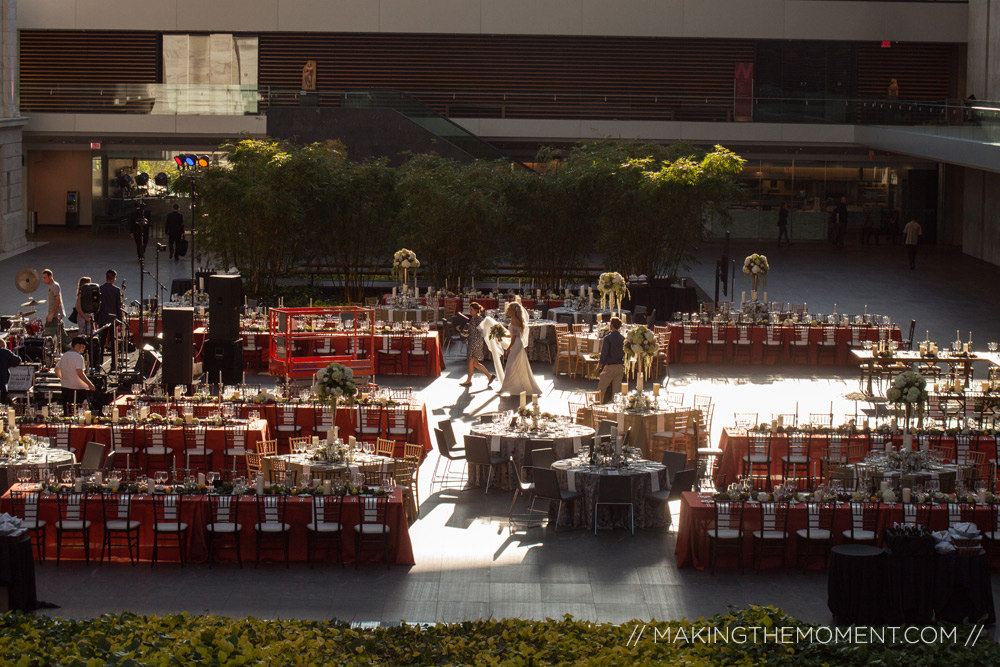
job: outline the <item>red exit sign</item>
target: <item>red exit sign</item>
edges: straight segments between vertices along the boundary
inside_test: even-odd
[[[882,41],[881,44],[881,48],[890,48],[891,46],[891,42],[889,41]]]

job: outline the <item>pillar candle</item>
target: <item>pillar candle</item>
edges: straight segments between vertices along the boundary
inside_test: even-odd
[[[907,503],[911,502],[911,489],[908,487],[904,487],[902,490],[902,502]]]
[[[336,433],[332,428],[327,431],[327,444],[331,444],[335,442],[336,438]]]
[[[356,440],[355,436],[351,435],[353,436],[349,436],[348,442],[351,449],[355,448],[356,444]]]
[[[197,479],[197,482],[199,486],[204,486],[206,483],[206,477],[204,473],[199,471]]]
[[[778,415],[777,418],[777,424],[779,427],[783,427],[783,415]]]
[[[539,398],[537,394],[533,394],[532,397],[532,402],[534,406],[537,406],[538,404],[538,398]]]
[[[336,426],[333,427],[334,437],[335,440],[339,439],[339,426],[334,425]]]
[[[8,426],[14,427],[16,423],[16,413],[13,408],[9,408],[7,412]]]
[[[81,493],[83,490],[83,482],[82,478],[77,477],[74,483],[74,491],[77,493]]]
[[[777,419],[772,419],[771,428],[772,433],[776,433],[777,431],[778,424]]]
[[[977,500],[978,504],[985,505],[986,503],[986,489],[982,489],[978,491],[978,495]]]
[[[182,393],[182,387],[180,386],[175,386],[174,389],[174,400],[180,400]]]
[[[629,389],[629,386],[627,382],[623,382],[621,385],[621,393],[623,394],[627,394]]]
[[[323,495],[331,495],[331,479],[323,479]]]
[[[184,417],[184,422],[189,425],[192,424],[194,416],[192,412],[185,412]]]
[[[319,437],[314,435],[313,437],[312,435],[312,444],[315,448],[319,446]]]
[[[519,397],[519,407],[522,408],[526,407],[526,391],[521,391]]]
[[[536,289],[536,299],[541,299],[541,289]]]
[[[393,297],[397,296],[397,287],[394,286],[392,289],[392,295]]]
[[[256,495],[263,495],[264,491],[264,479],[262,474],[258,474],[256,478],[255,485]]]
[[[654,397],[658,397],[660,393],[661,385],[660,383],[654,383],[653,386],[653,395]]]
[[[882,481],[880,484],[880,490],[884,492],[885,491],[889,490],[889,482],[887,481]]]
[[[47,404],[46,406],[42,406],[41,411],[42,417],[46,419],[48,418],[49,414],[49,410]]]
[[[95,482],[98,486],[103,484],[103,474],[100,470],[95,473]]]
[[[88,410],[87,410],[85,413],[85,424],[92,424],[92,418],[93,420],[92,411]]]
[[[111,419],[112,417],[112,423],[118,423],[119,421],[119,410],[116,406],[112,410]]]

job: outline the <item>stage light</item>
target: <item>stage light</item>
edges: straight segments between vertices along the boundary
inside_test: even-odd
[[[178,155],[174,157],[175,164],[180,168],[184,166],[184,162],[183,157],[182,155]]]
[[[197,158],[197,166],[203,168],[208,167],[210,163],[210,159],[208,155],[198,155]]]
[[[124,173],[119,175],[117,179],[120,188],[127,188],[131,186],[132,182],[132,178],[128,173]]]
[[[188,154],[183,156],[184,158],[184,163],[186,167],[191,167],[195,166],[196,162],[196,156]]]
[[[167,187],[169,184],[169,176],[164,172],[159,172],[154,178],[154,182],[157,186],[162,187]]]
[[[135,181],[136,185],[140,187],[144,187],[148,185],[150,178],[148,173],[142,172],[135,177]]]

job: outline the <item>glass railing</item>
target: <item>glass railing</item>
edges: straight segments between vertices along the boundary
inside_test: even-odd
[[[19,86],[19,109],[24,112],[117,113],[163,115],[239,115],[260,113],[260,101],[266,97],[258,86],[206,84],[139,84],[133,83],[80,85],[67,83],[42,85],[31,84]]]
[[[508,160],[509,158],[496,148],[472,133],[453,122],[422,102],[400,91],[384,90],[353,90],[344,92],[340,105],[345,108],[378,108],[395,110],[426,130],[456,146],[475,158],[491,160]]]

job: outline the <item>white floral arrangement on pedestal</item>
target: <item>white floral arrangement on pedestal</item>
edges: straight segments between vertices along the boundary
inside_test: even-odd
[[[638,366],[640,376],[649,373],[654,359],[659,350],[659,346],[655,334],[642,324],[633,328],[625,334],[623,347],[625,362],[632,372]]]
[[[765,255],[757,253],[753,253],[745,258],[743,269],[743,273],[751,277],[751,286],[752,300],[756,301],[758,288],[760,284],[766,284],[766,276],[769,270],[769,264]]]
[[[405,284],[407,282],[408,270],[419,268],[420,263],[414,251],[403,248],[394,253],[392,272],[393,278],[400,280]]]
[[[352,369],[339,363],[334,362],[316,373],[313,389],[320,401],[329,404],[335,414],[338,401],[342,398],[352,401],[357,391]]]
[[[600,275],[598,282],[598,290],[601,296],[601,309],[604,310],[606,302],[611,310],[617,309],[619,317],[621,316],[621,304],[625,295],[630,295],[625,279],[619,272],[605,272]]]
[[[928,399],[928,393],[926,389],[926,379],[921,375],[912,371],[905,371],[894,378],[892,385],[886,395],[887,400],[898,408],[902,407],[905,413],[906,425],[910,426],[910,421],[914,413],[922,417],[924,405]]]

